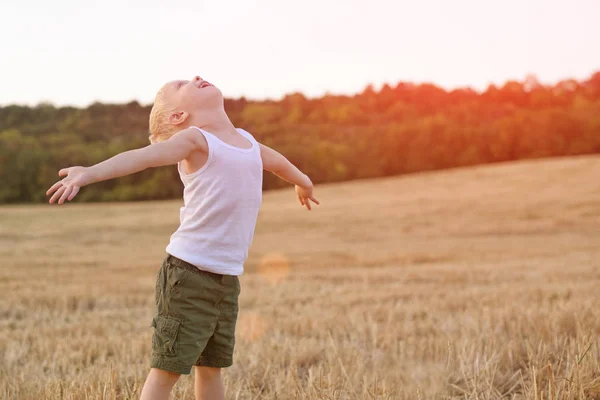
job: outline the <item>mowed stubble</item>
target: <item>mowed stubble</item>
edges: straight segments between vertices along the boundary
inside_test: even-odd
[[[290,189],[266,193],[242,286],[234,366],[224,371],[227,399],[579,399],[600,397],[600,156],[522,162],[321,186],[315,192],[323,204],[311,212],[301,209]],[[137,399],[148,369],[155,280],[170,234],[177,228],[180,201],[140,203],[3,206],[0,213],[0,399]],[[174,399],[193,399],[193,377],[187,376],[176,385]]]

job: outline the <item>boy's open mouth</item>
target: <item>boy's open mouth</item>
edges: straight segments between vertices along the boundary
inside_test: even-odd
[[[212,84],[208,83],[210,82],[204,81],[200,84],[199,88],[204,88],[210,86],[212,86]]]

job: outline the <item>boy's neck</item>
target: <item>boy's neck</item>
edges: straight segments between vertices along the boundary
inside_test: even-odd
[[[225,133],[233,131],[235,127],[227,115],[224,109],[216,109],[218,110],[204,111],[199,115],[191,115],[188,119],[188,126],[194,126],[213,133]]]

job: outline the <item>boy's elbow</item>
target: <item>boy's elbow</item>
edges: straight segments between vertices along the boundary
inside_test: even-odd
[[[266,170],[276,175],[281,175],[281,173],[282,169],[279,167],[273,167],[269,168],[266,168]]]
[[[287,159],[283,156],[280,154],[278,154],[270,160],[270,162],[265,165],[264,169],[265,169],[270,172],[275,174],[279,174],[283,171],[284,171],[286,167],[286,163]]]
[[[275,164],[271,163],[263,163],[263,169],[267,171],[275,174],[278,172],[278,168]]]

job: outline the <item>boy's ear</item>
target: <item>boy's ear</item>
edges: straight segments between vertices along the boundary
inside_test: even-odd
[[[169,123],[174,125],[178,125],[182,123],[188,118],[189,114],[188,112],[184,111],[176,111],[171,114],[170,114],[168,119]]]

